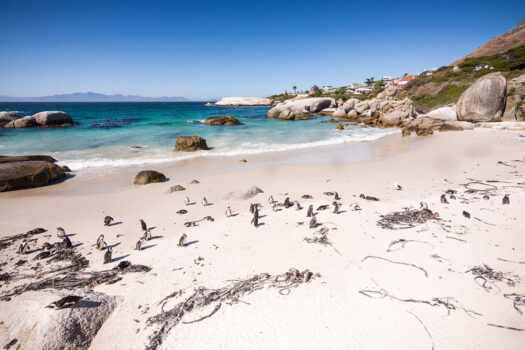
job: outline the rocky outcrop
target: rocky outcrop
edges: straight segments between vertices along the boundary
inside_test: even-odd
[[[460,97],[456,106],[458,119],[459,121],[481,122],[500,121],[502,117],[505,105],[506,87],[506,79],[499,73],[492,73],[483,76],[477,80],[474,84],[467,88]]]
[[[267,116],[269,118],[276,118],[286,120],[292,120],[301,119],[298,117],[307,117],[315,113],[317,113],[327,108],[333,108],[337,105],[334,98],[315,97],[317,98],[308,98],[300,100],[290,100],[280,103],[276,106],[268,111]]]
[[[407,98],[403,100],[396,102],[386,104],[381,110],[379,120],[381,126],[386,127],[400,127],[402,123],[406,123],[415,117],[415,109],[413,104],[410,99]]]
[[[143,185],[153,183],[158,183],[167,181],[165,175],[159,172],[152,170],[142,170],[144,171],[140,171],[135,177],[134,180],[134,184],[137,185]]]
[[[207,118],[204,122],[204,124],[210,125],[229,126],[240,125],[241,123],[239,120],[232,116],[228,115],[226,116],[213,117]]]
[[[225,195],[224,199],[228,200],[232,199],[239,200],[246,200],[251,198],[255,196],[260,193],[264,193],[264,191],[256,186],[247,186],[238,189]]]
[[[21,117],[17,114],[12,112],[0,112],[0,127],[9,128],[19,128],[42,127],[62,127],[75,125],[72,119],[67,113],[60,111],[46,111],[40,112],[32,116]]]
[[[393,97],[397,95],[399,90],[397,86],[391,85],[392,86],[388,86],[384,91],[380,92],[377,96],[378,99],[382,99],[388,97]]]
[[[423,116],[438,120],[447,121],[458,121],[456,111],[455,105],[454,107],[447,106],[445,107],[438,108],[436,109],[431,111],[425,115]]]
[[[502,119],[504,121],[525,121],[521,116],[525,113],[525,74],[523,74],[516,78],[510,80],[507,84],[507,94],[505,106],[505,110]]]
[[[252,97],[225,97],[215,103],[214,105],[219,106],[264,106],[271,105],[272,101],[268,98]]]
[[[0,192],[31,188],[44,186],[53,182],[65,178],[65,171],[59,166],[51,162],[40,160],[29,160],[25,161],[19,160],[13,160],[9,161],[4,158],[2,162],[0,158]]]
[[[205,139],[199,136],[181,136],[177,138],[175,145],[175,151],[193,152],[200,150],[209,150]]]
[[[16,297],[16,302],[2,303],[2,311],[9,315],[2,325],[3,331],[2,338],[17,339],[16,344],[10,349],[40,349],[44,350],[65,349],[88,349],[91,343],[104,323],[110,316],[120,302],[120,298],[89,290],[75,290],[66,292],[53,290],[46,290],[35,292],[28,292]],[[58,310],[44,307],[68,295],[82,296],[82,298],[75,306]]]
[[[463,121],[453,121],[455,120],[445,121],[428,117],[418,117],[410,122],[404,126],[403,131],[403,136],[408,136],[412,133],[416,133],[416,135],[421,136],[425,136],[432,135],[434,131],[452,131],[473,130],[473,124],[469,122]]]
[[[490,122],[484,122],[475,124],[476,129],[477,128],[487,128],[499,130],[525,131],[525,123],[523,122],[496,122],[498,123]]]
[[[45,112],[40,112],[32,116],[35,120],[38,125],[43,126],[69,126],[73,125],[73,121],[70,115],[62,111],[43,111]]]
[[[17,119],[20,119],[21,117],[18,113],[14,112],[5,111],[1,112],[0,113],[0,127],[2,127],[4,125]]]

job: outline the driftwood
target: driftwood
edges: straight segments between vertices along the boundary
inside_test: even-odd
[[[399,262],[376,256],[367,256],[360,261],[364,261],[363,262],[368,259],[378,259],[386,261],[391,263],[396,264],[404,265],[413,267],[423,272],[428,279],[428,274],[426,270],[421,267],[418,266],[410,263]]]
[[[278,289],[280,294],[287,295],[291,289],[309,281],[314,275],[308,270],[301,272],[293,268],[286,273],[279,275],[271,275],[264,273],[245,279],[233,280],[230,285],[217,289],[208,289],[204,287],[199,287],[194,290],[193,294],[167,311],[162,310],[162,312],[154,316],[150,317],[147,321],[148,326],[161,325],[150,337],[146,349],[153,350],[158,348],[172,329],[179,324],[186,315],[204,308],[210,305],[216,304],[213,310],[208,315],[192,321],[182,323],[193,323],[201,321],[210,317],[218,311],[223,303],[232,304],[239,302],[241,297],[262,289],[266,287]],[[162,302],[166,302],[171,296],[164,298]],[[180,295],[180,292],[174,292],[173,296]]]
[[[199,220],[185,222],[184,225],[185,227],[189,227],[196,226],[196,223],[200,222],[205,220],[213,222],[214,221],[213,217],[209,216],[207,216]]]

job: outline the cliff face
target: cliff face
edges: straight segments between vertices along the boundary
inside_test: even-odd
[[[471,53],[457,60],[449,65],[452,66],[457,65],[469,58],[472,58],[486,56],[490,56],[497,53],[506,51],[514,47],[519,46],[525,44],[525,20],[522,20],[518,25],[513,28],[505,33],[495,37]]]

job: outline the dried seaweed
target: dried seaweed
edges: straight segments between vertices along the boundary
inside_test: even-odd
[[[46,230],[42,228],[35,228],[35,229],[28,231],[25,233],[18,234],[6,237],[2,239],[0,239],[0,250],[4,249],[9,246],[11,245],[18,240],[25,239],[26,239],[34,235],[40,234],[41,233],[46,232]]]
[[[374,256],[367,256],[360,261],[365,261],[368,259],[378,259],[386,261],[391,263],[396,264],[404,265],[413,267],[423,272],[428,279],[428,274],[426,270],[419,266],[409,263],[399,262],[390,260],[382,257]]]
[[[434,247],[431,243],[423,241],[415,240],[399,239],[393,241],[388,245],[387,252],[391,252],[399,250],[405,248],[406,244],[411,243],[420,243],[430,245],[433,249]]]
[[[428,220],[438,220],[438,216],[437,213],[432,213],[429,209],[417,210],[406,208],[402,211],[393,212],[388,214],[380,215],[380,220],[378,220],[377,225],[384,229],[396,230],[401,229],[407,229],[415,227],[421,224],[425,224]]]
[[[149,344],[146,349],[153,350],[158,348],[163,342],[171,330],[181,322],[185,315],[204,308],[210,305],[216,304],[211,313],[194,321],[184,322],[185,323],[192,323],[200,321],[210,317],[217,312],[223,303],[232,304],[239,302],[241,297],[262,289],[266,287],[278,289],[280,294],[287,295],[291,289],[308,282],[313,278],[313,274],[308,270],[301,272],[292,268],[286,273],[279,275],[271,275],[264,273],[249,278],[231,281],[230,285],[217,289],[210,289],[203,287],[199,287],[194,290],[193,294],[184,300],[178,303],[168,311],[164,311],[154,316],[150,317],[147,321],[148,326],[161,325],[149,338]],[[179,295],[179,292],[174,292],[173,296]],[[161,302],[166,302],[168,297]]]
[[[525,306],[525,295],[515,294],[517,293],[514,293],[510,294],[504,294],[504,297],[508,299],[513,299],[513,305],[516,311],[517,311],[521,314],[523,314],[519,307],[521,306]]]
[[[410,311],[407,310],[406,312],[414,316],[419,322],[423,327],[428,335],[430,339],[432,344],[432,348],[430,349],[434,350],[435,347],[433,338],[431,334],[421,319],[415,314]]]
[[[493,286],[497,287],[494,282],[505,282],[509,286],[515,286],[516,282],[519,282],[519,278],[517,276],[513,276],[508,273],[504,273],[499,271],[496,271],[487,265],[483,264],[484,265],[476,266],[465,272],[467,273],[471,273],[475,276],[474,280],[482,287],[488,292],[492,290]],[[513,279],[509,277],[515,278]]]
[[[520,328],[506,326],[494,324],[489,323],[486,325],[490,326],[505,329],[517,331],[521,331],[521,332],[525,331],[524,329],[520,329]]]

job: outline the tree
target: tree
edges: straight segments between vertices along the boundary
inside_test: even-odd
[[[373,84],[374,82],[374,77],[371,77],[366,79],[366,84],[369,85]]]
[[[293,86],[294,94],[296,94],[297,87],[295,85]]]
[[[404,75],[404,77],[408,76],[408,73],[404,73],[403,77]]]

